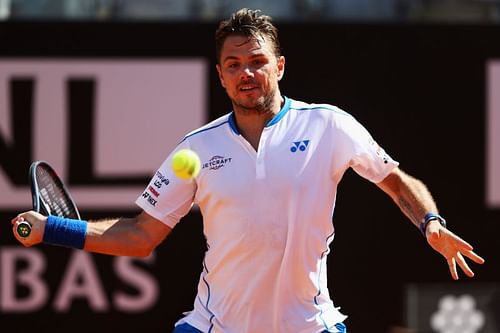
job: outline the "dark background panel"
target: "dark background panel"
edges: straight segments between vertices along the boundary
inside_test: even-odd
[[[488,260],[484,266],[473,265],[476,276],[473,280],[463,277],[456,283],[464,288],[482,283],[500,282],[497,236],[500,230],[500,211],[485,208],[485,61],[492,58],[500,59],[500,27],[485,26],[364,24],[280,24],[283,51],[287,59],[285,77],[281,84],[283,95],[308,102],[331,103],[351,113],[369,129],[377,141],[400,163],[402,169],[423,180],[431,190],[451,228],[470,242]],[[405,287],[411,283],[452,283],[445,261],[428,246],[420,234],[376,186],[348,171],[340,185],[334,219],[337,232],[329,259],[329,287],[334,301],[347,315],[350,332],[387,332],[391,326],[403,326],[405,322]],[[0,58],[58,57],[63,58],[111,58],[204,56],[212,62],[208,81],[210,120],[230,111],[230,105],[216,77],[213,41],[215,24],[105,23],[39,23],[0,23]],[[147,313],[131,314],[118,312],[92,313],[85,302],[75,304],[69,313],[54,313],[50,304],[37,314],[0,314],[0,324],[18,328],[10,332],[27,332],[36,329],[40,332],[85,332],[91,329],[101,332],[117,329],[123,332],[168,332],[183,312],[191,309],[204,250],[201,216],[194,210],[177,226],[170,238],[158,247],[154,265],[145,268],[155,275],[161,286],[159,302]],[[47,257],[48,265],[45,277],[52,293],[58,288],[70,251],[43,246],[38,247]],[[111,269],[112,257],[93,255],[110,300],[114,290],[124,288]],[[4,210],[0,215],[0,249],[16,244],[11,234],[9,221],[17,212]],[[132,203],[129,211],[83,211],[84,218],[95,218],[110,215],[129,215],[137,213]],[[24,168],[19,168],[20,175],[26,173]]]

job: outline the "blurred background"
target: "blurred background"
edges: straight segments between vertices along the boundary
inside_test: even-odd
[[[217,79],[213,40],[217,22],[243,6],[258,9],[274,17],[288,65],[280,88],[285,96],[305,101],[338,105],[361,121],[390,155],[401,163],[401,168],[427,183],[451,229],[471,243],[487,261],[483,267],[470,263],[477,276],[452,282],[445,261],[427,245],[418,231],[377,188],[349,170],[340,185],[334,219],[336,234],[329,258],[329,289],[334,301],[349,317],[346,322],[349,332],[411,333],[500,333],[500,249],[497,239],[500,232],[500,0],[250,0],[0,0],[0,327],[11,327],[5,332],[103,332],[115,329],[124,332],[169,332],[182,313],[192,309],[205,248],[201,215],[195,207],[149,258],[117,258],[43,245],[24,249],[13,240],[9,222],[17,213],[32,207],[26,173],[32,160],[47,159],[66,181],[85,219],[137,214],[134,202],[168,153],[185,133],[230,111],[231,106]]]
[[[500,20],[500,1],[496,0],[334,0],[280,0],[274,1],[254,0],[250,1],[236,0],[94,0],[0,0],[0,17],[4,19],[19,20],[39,19],[62,20],[132,20],[205,21],[217,20],[227,16],[236,9],[243,7],[259,8],[275,18],[284,21],[301,22],[313,20],[331,21],[408,22],[473,22],[481,24],[489,23],[494,24]]]

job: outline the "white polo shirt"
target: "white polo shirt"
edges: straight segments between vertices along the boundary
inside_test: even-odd
[[[178,322],[186,322],[204,332],[247,333],[275,332],[314,333],[326,330],[336,332],[334,325],[347,318],[333,305],[327,286],[327,254],[335,233],[332,219],[338,184],[346,170],[351,167],[361,176],[375,183],[383,180],[398,163],[389,157],[363,126],[347,113],[334,106],[322,104],[308,104],[287,98],[281,111],[264,127],[257,152],[239,133],[232,112],[188,134],[176,149],[189,148],[197,152],[202,162],[201,172],[193,181],[179,180],[171,171],[171,154],[163,163],[137,203],[144,211],[172,227],[188,212],[194,203],[198,204],[202,214],[207,246],[193,311]]]

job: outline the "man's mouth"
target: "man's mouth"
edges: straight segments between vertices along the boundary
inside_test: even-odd
[[[243,92],[247,92],[258,88],[258,86],[256,85],[240,85],[239,90]]]

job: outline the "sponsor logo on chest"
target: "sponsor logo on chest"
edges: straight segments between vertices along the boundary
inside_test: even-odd
[[[215,155],[206,162],[203,163],[202,168],[202,169],[217,170],[227,165],[232,162],[232,157],[226,157],[219,155]]]

